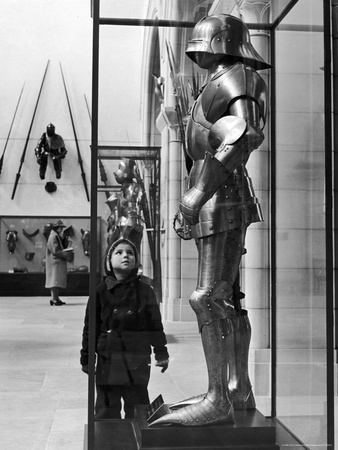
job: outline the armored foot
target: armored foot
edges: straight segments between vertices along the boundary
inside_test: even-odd
[[[197,396],[193,396],[187,399],[181,401],[174,404],[170,405],[170,409],[173,410],[178,409],[183,407],[201,402],[206,396],[206,394],[201,394]]]
[[[254,396],[251,388],[249,394],[244,394],[236,390],[232,391],[231,392],[233,403],[234,410],[247,410],[256,409],[256,406]],[[170,406],[170,410],[176,410],[183,407],[201,402],[206,396],[206,394],[199,394],[201,395],[194,396],[171,405]]]
[[[150,426],[176,424],[184,426],[206,426],[219,423],[234,423],[234,413],[232,404],[227,403],[217,405],[206,397],[203,400],[195,404],[191,404],[187,406],[174,410],[151,423]]]

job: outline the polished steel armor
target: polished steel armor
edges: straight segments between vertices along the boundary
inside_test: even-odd
[[[182,237],[193,237],[197,245],[199,260],[197,286],[190,298],[190,304],[196,315],[205,354],[209,381],[207,392],[171,406],[171,412],[156,420],[152,425],[176,423],[192,426],[198,426],[221,422],[230,422],[234,420],[234,409],[254,409],[255,403],[248,372],[248,357],[251,329],[246,310],[242,310],[240,300],[244,297],[239,288],[239,267],[242,256],[245,252],[245,237],[247,228],[251,223],[262,221],[261,210],[245,166],[252,151],[258,148],[264,139],[263,130],[266,118],[267,102],[267,88],[264,81],[255,69],[264,69],[269,67],[252,47],[248,30],[243,21],[228,15],[218,15],[204,18],[194,28],[192,39],[188,44],[187,55],[201,67],[208,70],[207,81],[195,102],[187,122],[186,137],[188,153],[194,164],[189,175],[188,190],[181,199],[175,223]]]
[[[142,215],[144,191],[140,184],[135,180],[137,167],[134,160],[126,158],[122,158],[117,169],[114,173],[116,181],[121,184],[121,191],[112,195],[106,202],[111,210],[111,214],[108,220],[108,232],[110,232],[108,239],[109,244],[120,238],[126,238],[132,241],[135,245],[138,251],[140,251],[141,240],[143,236],[144,222]]]
[[[233,57],[258,70],[272,67],[266,63],[256,51],[251,43],[249,31],[245,23],[236,17],[224,14],[205,17],[198,22],[194,28],[192,38],[188,43],[186,53],[194,62],[198,63],[196,53],[203,53],[219,55],[228,55]]]

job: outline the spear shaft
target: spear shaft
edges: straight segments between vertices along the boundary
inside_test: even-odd
[[[21,174],[21,172],[22,166],[24,162],[28,144],[29,142],[31,132],[35,117],[42,90],[46,76],[48,69],[49,65],[49,61],[48,59],[45,71],[43,77],[39,92],[32,119],[28,133],[25,144],[23,152],[20,160],[20,164],[18,172],[16,176],[16,178],[13,190],[11,199],[13,200],[16,192],[17,187]]]
[[[71,107],[69,98],[66,85],[62,67],[61,63],[60,62],[61,76],[62,74],[63,83],[65,91],[68,107],[72,124],[78,156],[78,161],[80,165],[81,169],[81,174],[87,198],[88,202],[89,200],[89,193],[87,184],[86,179],[86,177],[83,166],[83,161],[81,155],[74,123]]]
[[[10,127],[6,142],[4,148],[3,153],[0,160],[0,175],[2,170],[4,157],[7,147],[12,129],[15,119],[16,115],[21,99],[25,84],[26,83],[24,83],[22,88],[20,94],[15,110],[14,114]]]

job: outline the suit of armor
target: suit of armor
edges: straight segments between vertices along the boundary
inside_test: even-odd
[[[48,162],[48,155],[52,158],[54,168],[57,180],[61,178],[62,168],[62,164],[61,159],[64,159],[67,152],[63,138],[59,135],[55,133],[55,127],[53,124],[49,124],[47,127],[46,133],[43,134],[39,141],[35,150],[37,161],[40,166],[39,170],[39,174],[41,179],[45,179],[45,174]]]
[[[189,426],[201,426],[221,422],[233,422],[235,409],[255,409],[255,403],[248,372],[248,358],[251,330],[247,312],[241,308],[240,300],[245,295],[240,293],[238,277],[241,258],[244,251],[245,236],[248,224],[262,220],[261,211],[245,166],[251,152],[263,142],[264,136],[262,131],[265,122],[267,89],[265,83],[255,69],[269,67],[253,49],[248,31],[243,22],[234,17],[226,15],[204,17],[195,27],[186,54],[202,68],[208,69],[207,81],[195,102],[187,123],[186,134],[188,153],[194,164],[189,175],[188,190],[180,200],[178,219],[182,230],[189,230],[197,245],[199,260],[197,286],[190,298],[190,304],[196,315],[205,355],[209,379],[208,392],[183,401],[171,406],[172,412],[159,418],[154,424],[178,423]]]
[[[108,219],[108,231],[112,231],[108,242],[113,242],[120,238],[126,238],[132,241],[135,245],[139,253],[140,246],[143,235],[143,220],[141,216],[144,192],[140,185],[133,180],[136,178],[136,164],[134,160],[123,158],[120,163],[118,170],[114,173],[117,182],[121,184],[121,190],[118,194],[114,194],[106,201],[111,209],[111,215]]]

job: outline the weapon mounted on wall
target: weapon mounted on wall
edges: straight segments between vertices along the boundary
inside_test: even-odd
[[[60,66],[62,78],[66,96],[68,106],[74,134],[75,142],[77,150],[78,157],[78,161],[80,165],[81,169],[81,174],[87,198],[88,202],[89,200],[89,193],[87,184],[86,179],[86,177],[83,166],[83,161],[81,155],[74,123],[71,107],[66,85],[62,67],[61,63],[60,62]]]
[[[16,177],[13,190],[11,199],[13,200],[16,192],[17,187],[21,174],[21,170],[24,162],[28,144],[29,142],[31,132],[35,117],[40,98],[42,90],[46,76],[48,70],[49,64],[49,60],[48,60],[45,71],[43,77],[39,92],[32,119],[28,133],[25,144],[23,152],[21,157],[20,162],[19,168]]]
[[[26,83],[24,83],[22,88],[20,94],[15,110],[14,114],[10,127],[8,135],[6,141],[2,156],[1,155],[0,164],[0,175],[2,170],[4,157],[8,143],[13,125],[15,120],[16,115],[21,99],[25,84]]]

